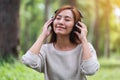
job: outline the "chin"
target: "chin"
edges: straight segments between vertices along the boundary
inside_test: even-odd
[[[65,36],[69,34],[58,32],[56,34],[58,35]]]
[[[58,35],[69,35],[66,31],[58,30],[57,30],[54,32]]]

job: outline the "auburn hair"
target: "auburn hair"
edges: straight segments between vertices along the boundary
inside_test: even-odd
[[[54,20],[56,18],[58,14],[64,10],[71,10],[72,13],[74,18],[74,25],[75,23],[76,24],[79,20],[80,22],[82,17],[83,19],[83,17],[80,12],[76,7],[70,5],[66,5],[64,6],[63,6],[55,11]],[[76,34],[74,33],[74,29],[72,29],[71,33],[70,34],[70,38],[69,38],[71,42],[72,43],[77,44],[77,38],[78,38]],[[58,41],[57,40],[57,36],[53,29],[53,22],[51,26],[52,28],[51,33],[52,31],[50,38],[50,42],[49,40],[50,43]],[[75,27],[75,24],[74,26],[73,28]]]

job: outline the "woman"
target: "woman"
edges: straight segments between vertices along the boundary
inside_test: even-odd
[[[81,14],[75,7],[67,5],[62,7],[55,12],[55,17],[49,20],[44,24],[42,33],[40,35],[36,41],[32,46],[26,53],[22,58],[23,63],[32,68],[40,72],[44,73],[45,79],[46,80],[86,80],[86,75],[91,75],[95,73],[98,69],[99,67],[99,63],[96,56],[96,53],[92,45],[88,42],[86,37],[87,35],[87,28],[85,24],[81,22],[81,18],[82,18]],[[42,43],[47,39],[47,38],[50,34],[50,42],[45,44]],[[51,28],[49,27],[51,24]]]

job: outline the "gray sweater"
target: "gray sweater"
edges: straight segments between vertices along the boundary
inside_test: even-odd
[[[90,59],[86,60],[82,60],[82,46],[81,44],[79,45],[75,48],[69,51],[62,51],[55,49],[52,43],[48,44],[43,44],[41,49],[39,55],[32,53],[29,51],[26,52],[26,54],[22,56],[22,62],[26,65],[40,72],[44,73],[45,79],[46,80],[87,80],[86,77],[86,75],[91,75],[93,74],[98,70],[99,66],[100,66],[96,56],[96,53],[92,45],[89,43],[90,46],[88,47],[90,48],[92,53],[92,57]]]

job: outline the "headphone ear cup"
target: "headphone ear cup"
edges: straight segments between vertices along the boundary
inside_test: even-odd
[[[73,27],[73,31],[77,31],[77,32],[81,33],[81,32],[80,28],[79,30],[78,27],[75,26],[80,24],[77,22],[76,21]]]
[[[52,29],[53,27],[53,23],[55,19],[55,18],[56,17],[52,16],[52,23],[50,25]]]

